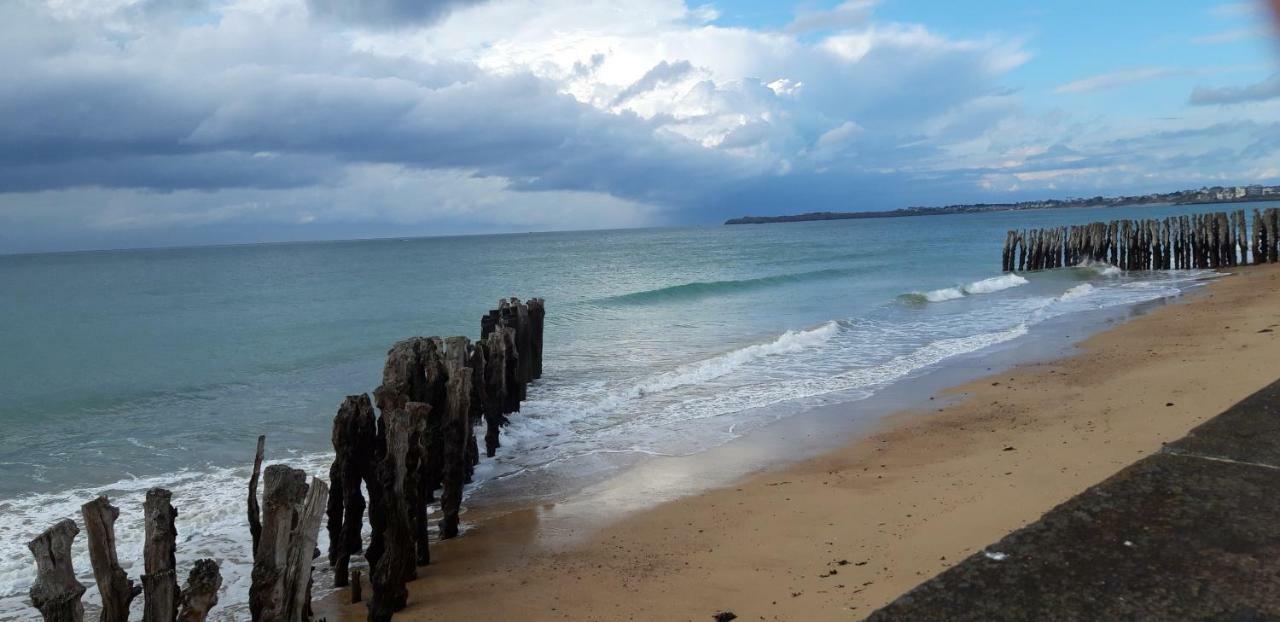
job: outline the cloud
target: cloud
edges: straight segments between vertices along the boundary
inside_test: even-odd
[[[1274,74],[1261,82],[1241,87],[1196,87],[1192,92],[1189,98],[1189,104],[1197,106],[1220,105],[1228,105],[1262,101],[1280,98],[1280,74]]]
[[[1187,74],[1186,70],[1168,67],[1149,67],[1118,71],[1097,75],[1062,84],[1053,90],[1057,93],[1086,93],[1113,89],[1150,81],[1179,76]]]
[[[875,6],[879,4],[878,0],[847,0],[829,10],[805,10],[798,13],[790,24],[785,29],[788,33],[799,34],[817,31],[832,31],[845,30],[865,25],[870,19]]]
[[[1220,19],[1231,19],[1254,16],[1261,12],[1259,7],[1261,0],[1255,0],[1251,1],[1229,2],[1215,5],[1209,8],[1207,12],[1213,17]]]
[[[1121,135],[1133,146],[1164,130],[1210,126],[1216,115],[1194,111],[1184,120],[1117,124],[1055,110],[1034,110],[1010,75],[1033,58],[1018,37],[958,38],[919,24],[878,20],[871,3],[853,2],[819,14],[801,14],[788,30],[724,27],[708,21],[713,10],[674,0],[573,0],[339,4],[331,0],[227,0],[168,5],[117,0],[48,3],[1,3],[0,61],[8,68],[0,94],[0,250],[399,235],[709,222],[746,212],[867,208],[991,199],[991,192],[1031,192],[1068,181],[1083,187],[1135,177],[1145,165],[1209,166],[1166,173],[1190,180],[1265,161],[1263,145],[1219,156],[1211,137],[1191,134],[1150,139],[1159,155],[1114,142]]]
[[[413,27],[425,25],[436,21],[455,9],[485,1],[483,0],[306,0],[309,11],[318,17],[356,25],[383,27]]]
[[[693,67],[686,59],[672,63],[664,60],[660,62],[648,71],[639,79],[618,93],[613,100],[613,105],[618,106],[638,96],[651,91],[659,86],[672,83],[692,73]]]
[[[1213,45],[1226,44],[1262,38],[1267,37],[1271,32],[1265,28],[1252,27],[1227,30],[1213,33],[1193,38],[1192,43],[1199,45]]]

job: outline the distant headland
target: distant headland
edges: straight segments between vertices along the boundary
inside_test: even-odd
[[[1056,199],[1010,203],[995,203],[961,204],[938,207],[910,207],[887,211],[843,212],[816,212],[801,214],[773,216],[751,216],[729,219],[724,225],[778,223],[831,220],[961,214],[1003,211],[1087,207],[1110,207],[1152,204],[1205,204],[1256,201],[1280,201],[1280,186],[1250,185],[1252,186],[1203,187],[1199,189],[1131,196],[1076,198],[1062,200]]]

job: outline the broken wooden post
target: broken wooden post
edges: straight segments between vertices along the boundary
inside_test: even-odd
[[[222,579],[218,563],[211,559],[200,559],[195,562],[188,576],[187,581],[181,592],[181,604],[177,619],[178,622],[206,622],[210,610],[218,603],[218,592],[222,584]]]
[[[373,486],[373,470],[377,432],[372,403],[366,394],[346,396],[335,417],[331,438],[335,456],[330,472],[330,486],[328,508],[329,562],[334,568],[334,587],[341,587],[347,585],[350,556],[363,550],[362,528],[366,503],[361,490],[362,481],[366,486]]]
[[[141,586],[136,586],[121,567],[118,560],[114,524],[120,514],[118,508],[109,504],[107,496],[99,496],[94,500],[82,505],[81,510],[87,535],[90,560],[102,602],[101,622],[128,622],[130,602],[143,591]]]
[[[443,434],[444,470],[441,504],[442,517],[439,525],[441,540],[457,536],[461,500],[465,483],[467,430],[469,423],[472,371],[464,365],[468,343],[466,337],[452,337],[447,343],[449,377],[447,387],[446,410],[442,427]],[[452,353],[461,352],[460,356]]]
[[[72,563],[71,545],[79,530],[71,519],[63,519],[32,540],[27,546],[36,560],[37,576],[29,591],[29,596],[34,607],[40,611],[45,622],[83,622],[84,613],[81,597],[86,588],[77,580]]]
[[[407,603],[407,591],[405,585],[414,573],[414,549],[408,509],[405,504],[407,461],[414,424],[409,412],[403,408],[381,413],[381,426],[385,439],[384,450],[376,469],[377,485],[371,490],[370,521],[375,533],[365,554],[370,566],[370,581],[373,593],[368,603],[369,622],[389,622],[393,613],[404,608]]]
[[[409,565],[409,573],[407,581],[417,577],[413,565],[430,565],[430,555],[428,537],[427,488],[423,479],[430,445],[429,428],[434,408],[430,405],[419,402],[408,402],[404,409],[409,417],[409,431],[408,448],[404,457],[403,481],[402,485],[412,527],[415,553],[414,563]]]
[[[144,590],[143,622],[172,622],[176,619],[179,596],[175,557],[176,537],[175,519],[178,513],[171,504],[172,492],[162,488],[153,488],[147,491],[144,506],[145,529],[143,586]]]
[[[258,483],[264,457],[265,445],[265,434],[258,437],[252,473],[249,482],[249,487],[247,507],[248,520],[252,539],[252,547],[251,552],[256,552],[261,536],[262,527],[261,522],[261,511],[258,500]]]
[[[543,356],[545,313],[545,301],[540,298],[532,298],[528,303],[531,326],[531,330],[533,366],[533,379],[541,379],[543,370]]]
[[[350,602],[354,604],[362,602],[362,592],[361,573],[358,569],[351,571],[350,592]]]
[[[285,622],[309,622],[310,614],[312,562],[315,556],[318,534],[329,491],[328,485],[322,480],[312,478],[306,498],[290,533],[283,581],[285,601]]]
[[[1267,260],[1268,264],[1275,264],[1277,247],[1280,247],[1280,210],[1275,209],[1275,207],[1267,207],[1266,215],[1267,223]]]
[[[250,612],[254,622],[284,622],[287,618],[285,575],[293,526],[298,518],[307,489],[305,472],[285,465],[273,465],[266,468],[263,495],[263,521],[262,538],[255,552],[249,597]]]
[[[486,358],[483,371],[485,379],[484,404],[484,415],[487,427],[485,437],[486,453],[487,457],[494,457],[500,444],[500,429],[507,421],[504,408],[507,400],[507,389],[506,384],[508,364],[507,340],[504,338],[503,331],[494,329],[487,337],[482,348]]]

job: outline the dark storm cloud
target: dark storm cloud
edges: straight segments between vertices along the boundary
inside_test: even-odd
[[[617,106],[645,93],[649,92],[662,85],[670,83],[680,79],[689,74],[693,68],[690,62],[685,60],[672,63],[662,61],[650,69],[638,80],[620,92],[613,101],[613,105]]]
[[[485,0],[307,0],[308,8],[315,16],[353,24],[381,27],[413,27],[422,26],[436,21],[455,9],[480,3]]]
[[[1269,100],[1280,97],[1280,74],[1275,74],[1265,80],[1257,83],[1241,87],[1196,87],[1192,92],[1189,98],[1189,103],[1193,105],[1228,105]]]

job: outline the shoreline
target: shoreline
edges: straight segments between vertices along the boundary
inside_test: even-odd
[[[1274,360],[1280,346],[1270,335],[1257,333],[1280,320],[1274,312],[1280,273],[1274,267],[1242,268],[1193,294],[1087,338],[1067,357],[1019,365],[995,377],[972,381],[940,393],[942,408],[899,412],[876,423],[873,432],[817,457],[740,477],[718,488],[665,502],[589,528],[569,526],[550,533],[540,525],[558,504],[506,509],[460,539],[433,545],[433,563],[410,586],[410,606],[397,618],[410,620],[432,616],[461,619],[517,614],[530,619],[706,619],[719,610],[732,610],[743,619],[839,619],[864,615],[960,559],[1169,441],[1275,379],[1260,361]],[[363,619],[363,606],[341,605],[345,590],[318,602],[317,611],[334,619]]]

